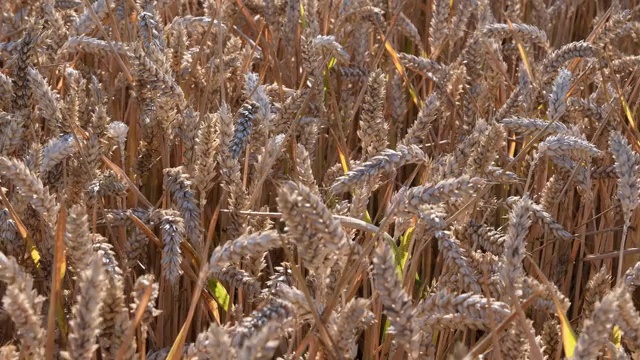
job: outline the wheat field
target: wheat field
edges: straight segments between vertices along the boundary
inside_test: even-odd
[[[638,208],[640,197],[640,1],[631,0],[3,0],[0,9],[0,359],[224,359],[390,359],[640,359],[640,235]]]

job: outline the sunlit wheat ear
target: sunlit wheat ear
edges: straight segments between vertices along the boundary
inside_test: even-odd
[[[551,93],[549,96],[549,104],[547,114],[549,120],[558,120],[565,114],[567,106],[566,100],[566,96],[571,85],[571,80],[572,74],[568,70],[562,69],[554,82]]]
[[[558,321],[555,316],[544,322],[541,337],[541,344],[543,352],[543,355],[550,357],[554,357],[559,351],[561,335],[561,330],[560,325]]]
[[[482,137],[488,130],[488,123],[480,118],[476,123],[471,134],[465,137],[463,141],[455,147],[453,152],[439,159],[438,164],[439,165],[438,172],[441,178],[448,178],[459,177],[464,174],[465,166],[472,152],[478,145]]]
[[[465,293],[457,295],[451,293],[447,290],[441,290],[439,292],[429,295],[416,306],[416,315],[418,323],[423,327],[428,327],[434,329],[484,329],[488,328],[490,324],[490,320],[488,312],[491,311],[496,321],[502,321],[499,319],[505,319],[510,313],[509,307],[506,303],[486,298],[481,295],[477,295],[472,293]]]
[[[471,176],[478,176],[487,175],[488,172],[491,173],[491,166],[495,160],[505,143],[506,134],[503,128],[500,124],[492,124],[487,131],[480,139],[479,143],[472,151],[467,162],[466,172]]]
[[[431,53],[436,53],[437,51],[441,51],[441,48],[446,39],[449,34],[448,20],[450,11],[450,5],[444,0],[433,1],[432,16],[429,31],[429,40]]]
[[[188,238],[193,245],[195,249],[200,250],[203,245],[203,230],[201,220],[201,213],[198,204],[189,175],[184,173],[182,167],[176,168],[168,168],[164,170],[164,185],[176,207],[184,220],[185,231]]]
[[[8,286],[2,300],[3,306],[15,324],[18,340],[20,340],[20,350],[21,358],[43,358],[44,356],[46,333],[43,327],[43,320],[41,314],[42,305],[45,299],[37,293],[33,286],[33,278],[28,274],[24,270],[16,261],[13,257],[8,257],[0,252],[0,279]]]
[[[236,349],[231,346],[231,341],[226,331],[213,321],[208,329],[199,334],[195,342],[188,347],[187,354],[188,359],[206,360],[214,357],[221,360],[232,360],[236,359]]]
[[[238,351],[240,359],[270,359],[278,349],[281,335],[279,329],[282,325],[276,320],[272,320],[263,326],[261,330],[246,341]]]
[[[76,271],[82,271],[87,268],[92,261],[92,257],[94,253],[90,235],[88,218],[84,204],[72,206],[69,210],[65,232],[65,240],[67,260],[74,266]]]
[[[238,111],[238,119],[235,124],[233,137],[231,141],[230,150],[232,156],[235,160],[241,155],[252,132],[255,120],[255,115],[258,110],[258,104],[253,102],[249,102],[242,105],[242,106]]]
[[[11,344],[8,344],[1,347],[0,348],[0,359],[7,360],[19,360],[20,358],[19,352],[16,346]]]
[[[537,297],[534,301],[534,307],[544,311],[552,312],[557,309],[554,297],[559,301],[560,308],[564,311],[568,310],[571,304],[565,295],[556,287],[554,283],[549,282],[544,284],[529,276],[522,277],[522,293],[523,297],[531,296],[535,293]]]
[[[147,336],[147,332],[151,322],[155,316],[157,316],[162,312],[156,309],[156,304],[159,294],[159,284],[153,281],[154,279],[153,275],[147,274],[148,275],[143,275],[137,278],[132,292],[133,296],[133,303],[130,303],[131,313],[135,314],[149,286],[151,286],[151,292],[141,320],[141,328],[142,342]]]
[[[640,314],[636,308],[631,294],[627,291],[623,291],[619,299],[619,310],[616,319],[616,323],[622,331],[624,335],[624,344],[634,352],[640,347],[639,339],[640,335]]]
[[[598,149],[595,145],[589,142],[582,137],[579,137],[565,133],[561,133],[548,137],[538,145],[538,150],[532,161],[531,168],[528,175],[527,185],[529,185],[534,171],[541,158],[545,156],[556,157],[561,157],[566,156],[575,159],[590,162],[594,158],[602,157],[602,151]]]
[[[125,334],[130,324],[130,318],[125,303],[124,288],[122,272],[117,263],[110,245],[100,241],[95,241],[94,250],[102,255],[102,259],[105,271],[105,276],[106,280],[103,285],[105,292],[101,314],[103,320],[99,342],[102,353],[109,358],[113,358],[124,341]],[[126,353],[130,355],[132,351],[135,352],[135,343],[128,344]]]
[[[459,277],[460,284],[457,286],[463,291],[470,291],[476,293],[482,293],[482,290],[478,282],[477,276],[469,264],[469,259],[465,249],[461,245],[459,240],[455,239],[451,233],[446,231],[436,231],[435,235],[438,240],[438,247],[444,260],[448,265],[450,271],[456,273]]]
[[[103,283],[105,276],[101,256],[94,256],[90,261],[87,268],[83,268],[79,281],[79,293],[75,304],[72,313],[74,317],[70,322],[71,333],[69,336],[69,342],[68,351],[61,355],[67,359],[86,359],[91,358],[98,347],[96,343],[96,338],[99,333],[102,320],[100,313],[105,293]]]
[[[581,324],[584,323],[584,320],[589,318],[593,312],[596,303],[602,299],[611,286],[611,278],[608,273],[608,269],[606,267],[602,267],[589,281],[586,286],[586,291],[584,297],[584,302],[582,307]]]
[[[445,65],[439,63],[433,60],[404,53],[399,53],[398,56],[401,61],[403,65],[412,70],[420,73],[435,81],[440,81],[446,71]]]
[[[213,180],[217,173],[217,162],[216,155],[219,144],[218,131],[218,124],[220,120],[219,116],[215,114],[210,114],[205,116],[200,128],[197,133],[194,146],[195,170],[193,178],[195,184],[198,189],[200,197],[200,206],[204,206],[207,193],[212,189],[215,184]]]
[[[454,228],[454,233],[461,239],[465,238],[471,241],[472,246],[475,248],[479,246],[486,251],[495,255],[502,255],[504,252],[504,247],[505,235],[501,232],[489,226],[477,222],[471,219],[468,223],[462,226]]]
[[[501,120],[500,122],[506,129],[519,134],[524,137],[535,135],[542,131],[541,136],[544,138],[550,135],[566,132],[568,129],[562,122],[556,122],[549,124],[549,122],[541,119],[516,117],[510,117]],[[541,131],[546,128],[547,130]]]
[[[433,123],[439,114],[438,111],[440,103],[437,95],[433,94],[425,100],[423,106],[420,110],[415,121],[401,142],[405,145],[423,145],[430,129]]]
[[[485,183],[481,178],[471,178],[468,176],[463,176],[458,178],[453,178],[444,180],[432,185],[419,186],[411,188],[404,194],[405,200],[397,207],[401,211],[405,211],[413,213],[420,213],[420,207],[424,205],[435,205],[449,201],[464,198],[473,194]]]
[[[221,269],[224,265],[234,262],[240,261],[242,257],[256,253],[260,253],[283,245],[283,238],[275,231],[272,230],[268,231],[245,235],[232,241],[227,242],[223,245],[215,248],[211,256],[209,265],[211,270]]]
[[[296,159],[295,157],[296,165],[296,172],[297,178],[299,182],[309,188],[311,192],[315,194],[319,194],[319,190],[312,169],[312,164],[310,159],[309,154],[304,146],[298,144],[296,147]]]
[[[567,44],[552,52],[544,61],[541,66],[542,76],[544,78],[550,77],[552,75],[566,63],[575,58],[591,58],[598,57],[600,52],[598,48],[587,42],[579,41]]]
[[[580,333],[574,352],[575,359],[591,359],[596,358],[608,340],[599,334],[610,334],[613,327],[616,317],[617,308],[619,307],[619,299],[624,291],[623,287],[617,287],[602,298],[602,300],[596,303],[591,317],[585,321]]]
[[[316,273],[326,273],[335,262],[342,264],[343,258],[349,249],[349,244],[346,234],[339,223],[324,204],[320,198],[303,185],[292,182],[287,182],[278,190],[278,207],[287,226],[289,236],[297,245],[299,254],[303,258],[305,266]]]
[[[483,34],[495,38],[505,38],[511,36],[521,36],[522,39],[533,44],[537,45],[541,48],[546,50],[549,46],[546,33],[535,26],[524,24],[504,24],[494,23],[484,27],[479,31]]]
[[[27,116],[26,112],[18,112],[13,114],[4,112],[0,112],[0,124],[3,124],[3,129],[0,130],[0,154],[5,155],[9,154],[15,150],[23,141],[22,136],[24,132],[24,124]]]
[[[4,157],[0,157],[0,168],[3,172],[5,179],[9,179],[20,189],[21,193],[29,199],[29,201],[40,214],[46,222],[52,225],[56,223],[57,214],[59,206],[56,200],[56,196],[51,194],[48,188],[44,186],[41,179],[29,169],[26,166],[22,161]]]
[[[47,121],[47,126],[54,136],[59,135],[59,127],[63,124],[62,115],[60,111],[62,107],[60,103],[59,95],[51,89],[40,72],[33,68],[29,68],[28,71],[29,83],[34,99],[38,105],[38,108],[40,112]]]
[[[179,279],[182,273],[181,265],[182,261],[182,256],[180,246],[181,242],[184,240],[185,232],[184,220],[177,211],[165,210],[159,216],[158,222],[163,243],[162,258],[162,265],[163,275],[171,285],[176,286]]]
[[[530,358],[530,350],[525,331],[533,331],[532,320],[526,320],[527,328],[523,329],[523,325],[517,322],[512,323],[504,335],[500,340],[501,357],[505,359],[522,357],[525,358]]]
[[[362,298],[354,298],[345,305],[341,310],[336,321],[329,325],[329,330],[339,352],[348,359],[353,359],[357,354],[357,345],[356,341],[359,334],[362,330],[373,322],[375,318],[374,314],[369,309],[369,301]]]
[[[510,284],[517,292],[522,285],[522,279],[525,275],[523,267],[523,263],[526,253],[526,238],[531,224],[530,215],[530,200],[527,198],[522,198],[513,207],[509,214],[508,232],[504,244],[504,254],[506,261],[503,271],[503,277],[506,284]]]
[[[604,48],[606,46],[610,46],[611,42],[622,34],[625,30],[632,14],[632,11],[628,9],[622,10],[619,5],[616,7],[612,7],[612,14],[601,31],[595,39],[594,45],[600,48]]]
[[[75,152],[77,148],[75,143],[71,134],[66,134],[56,138],[52,138],[43,149],[43,158],[39,170],[40,174],[44,175],[67,157]]]
[[[373,267],[372,272],[374,283],[374,287],[378,293],[386,315],[393,328],[393,333],[397,342],[404,347],[409,355],[414,358],[418,355],[420,340],[420,330],[417,323],[414,320],[415,310],[410,297],[404,290],[403,285],[398,276],[394,259],[392,252],[388,245],[383,242],[376,247],[373,259]]]
[[[619,253],[617,277],[617,283],[621,283],[624,252],[626,242],[627,232],[630,225],[633,212],[640,202],[640,185],[638,177],[640,162],[638,154],[633,151],[625,137],[621,134],[617,132],[611,132],[609,141],[610,149],[615,161],[615,170],[618,177],[619,178],[617,196],[621,204],[624,217],[624,226],[620,246]]]
[[[14,112],[25,110],[27,109],[31,100],[31,94],[28,73],[28,69],[33,60],[34,51],[39,35],[37,30],[30,27],[24,34],[16,50],[16,68],[13,79],[13,93],[12,106]]]
[[[254,297],[259,295],[262,289],[259,281],[247,272],[233,265],[227,265],[221,268],[214,268],[211,275],[218,280],[223,281],[231,286],[244,290],[249,297]]]
[[[634,265],[634,266],[630,268],[625,272],[624,279],[624,286],[628,288],[631,293],[640,285],[640,261]]]
[[[337,179],[331,187],[333,194],[339,194],[351,190],[355,188],[373,184],[376,179],[382,176],[391,174],[405,164],[425,162],[427,158],[423,151],[415,145],[404,146],[399,144],[396,150],[386,149],[371,158],[367,161],[356,167]]]
[[[382,71],[375,71],[370,75],[364,99],[362,104],[362,108],[359,125],[358,136],[362,142],[363,154],[363,159],[368,159],[375,155],[387,147],[388,142],[387,138],[388,126],[384,117],[384,106],[386,82],[386,78]]]
[[[547,212],[543,208],[542,206],[535,203],[529,200],[528,205],[532,219],[534,220],[559,239],[566,240],[573,240],[574,236],[570,233],[560,224]],[[517,204],[519,199],[518,197],[511,197],[507,199],[507,204],[510,206]]]
[[[252,338],[272,322],[280,323],[280,329],[284,330],[291,326],[291,321],[294,314],[294,309],[292,305],[286,301],[276,298],[272,298],[266,305],[252,312],[249,316],[242,319],[236,326],[231,334],[231,342],[233,347],[241,347],[250,342]],[[272,332],[281,333],[275,329],[270,328]]]

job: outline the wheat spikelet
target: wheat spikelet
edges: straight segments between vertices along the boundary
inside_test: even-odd
[[[449,34],[448,17],[449,19],[449,3],[443,0],[433,1],[432,16],[429,31],[429,38],[431,53],[436,53],[441,47]]]
[[[179,212],[184,220],[185,232],[193,246],[197,249],[201,249],[203,232],[201,221],[201,215],[199,206],[192,188],[192,183],[188,174],[183,173],[183,168],[178,168],[164,169],[164,181],[165,187],[169,192]]]
[[[280,299],[273,298],[263,307],[251,313],[248,317],[244,318],[239,322],[231,335],[231,344],[235,347],[241,347],[248,342],[255,336],[255,334],[266,328],[273,333],[279,333],[269,325],[273,321],[285,326],[287,322],[293,314],[293,310],[292,305],[285,301]]]
[[[16,69],[12,84],[13,92],[13,97],[12,106],[14,111],[26,110],[30,104],[31,100],[31,94],[28,73],[28,69],[32,61],[33,53],[32,53],[39,36],[33,28],[30,28],[24,35],[17,46],[16,53]]]
[[[212,274],[218,280],[224,281],[232,286],[240,288],[247,292],[247,296],[254,297],[261,293],[261,286],[258,280],[245,271],[237,268],[231,265],[227,265],[220,269],[215,269]]]
[[[188,359],[192,359],[203,360],[215,357],[221,360],[232,360],[236,359],[236,349],[230,345],[231,341],[225,330],[215,323],[212,323],[207,330],[200,333],[197,338],[196,342],[189,346],[186,355]]]
[[[336,342],[336,346],[340,354],[349,359],[353,359],[357,354],[357,345],[355,342],[360,331],[373,320],[373,313],[368,309],[369,305],[369,301],[362,298],[354,298],[348,302],[340,312],[337,319],[330,328],[331,336]]]
[[[80,290],[76,303],[72,312],[76,316],[70,322],[71,334],[69,337],[69,346],[67,352],[62,353],[63,357],[67,359],[80,359],[91,358],[98,347],[95,342],[100,330],[101,322],[100,312],[102,307],[102,303],[105,292],[103,287],[104,275],[102,260],[99,256],[95,256],[90,262],[81,275],[79,284]]]
[[[291,182],[287,182],[280,189],[278,193],[278,207],[286,221],[289,234],[296,243],[300,254],[305,262],[305,266],[315,272],[323,273],[329,270],[335,262],[342,264],[342,258],[348,250],[347,236],[338,221],[335,220],[330,212],[322,202],[319,197],[311,192],[305,186]]]
[[[567,106],[565,99],[571,85],[570,81],[572,76],[571,72],[563,68],[554,82],[551,93],[549,96],[549,104],[547,114],[548,118],[552,120],[561,118],[565,114]]]
[[[576,58],[594,58],[600,55],[600,50],[588,42],[578,41],[567,44],[552,52],[544,61],[541,66],[541,70],[543,78],[549,77],[569,61]]]
[[[58,206],[55,195],[50,194],[49,189],[43,185],[42,180],[35,174],[22,162],[16,159],[12,159],[4,157],[0,157],[0,167],[3,171],[5,177],[11,179],[13,182],[29,200],[29,201],[45,220],[50,224],[55,224],[58,210]]]
[[[611,280],[611,277],[608,275],[606,267],[602,267],[589,281],[587,285],[586,292],[584,296],[584,302],[582,308],[582,320],[589,318],[593,312],[595,304],[602,299],[602,298],[609,289]]]
[[[498,231],[484,224],[480,224],[473,220],[470,220],[469,223],[464,225],[462,233],[471,240],[472,244],[477,244],[487,251],[495,255],[500,255],[504,253],[504,247],[505,235]]]
[[[232,241],[228,242],[214,250],[210,259],[210,267],[212,271],[226,264],[239,261],[244,256],[250,255],[255,252],[263,252],[275,247],[282,245],[282,240],[279,234],[275,231],[267,231],[246,235]]]
[[[238,119],[234,127],[234,132],[230,146],[230,151],[233,158],[238,158],[243,150],[251,134],[255,119],[255,114],[259,106],[255,103],[251,102],[243,105],[238,112]]]
[[[0,252],[0,279],[8,285],[2,301],[4,307],[15,324],[17,331],[17,336],[20,341],[20,350],[21,358],[43,358],[46,333],[42,327],[43,325],[40,313],[42,304],[45,299],[37,293],[33,286],[33,279],[18,264],[14,258],[8,257]]]
[[[388,129],[388,125],[383,116],[383,110],[385,94],[386,80],[381,71],[377,71],[370,74],[360,116],[358,135],[362,142],[363,154],[363,159],[370,158],[386,148],[388,143],[386,136]]]
[[[148,287],[151,286],[151,292],[141,320],[141,330],[142,340],[146,339],[148,328],[153,318],[161,312],[156,307],[156,301],[159,295],[159,284],[153,282],[153,275],[148,274],[138,277],[136,280],[133,291],[133,303],[130,304],[132,315],[136,312]]]
[[[482,179],[478,178],[471,178],[468,176],[462,176],[464,177],[447,179],[430,186],[429,185],[410,188],[404,195],[404,200],[398,208],[401,210],[418,213],[420,212],[419,208],[424,205],[432,205],[466,197],[473,194],[484,183]]]
[[[543,31],[536,27],[531,25],[513,23],[515,24],[502,24],[496,23],[485,26],[481,29],[481,33],[494,37],[503,38],[513,34],[521,37],[526,40],[536,44],[546,50],[549,46],[547,36]]]
[[[529,198],[522,198],[515,204],[509,214],[509,223],[507,235],[504,244],[504,254],[506,261],[503,275],[505,283],[509,283],[517,289],[524,275],[523,262],[525,255],[526,237],[531,224],[530,215],[531,204]]]
[[[392,173],[405,164],[422,162],[426,160],[424,152],[414,145],[405,146],[399,144],[396,150],[386,149],[370,159],[346,173],[344,176],[338,177],[331,187],[332,193],[337,194],[351,190],[359,186],[372,184],[374,180],[384,175]]]
[[[175,285],[182,273],[180,266],[182,260],[182,256],[180,248],[180,244],[183,240],[185,233],[184,221],[178,212],[169,210],[163,211],[158,222],[162,238],[163,245],[162,258],[162,268],[164,277],[168,280],[170,284]]]
[[[67,251],[67,258],[77,271],[82,271],[88,268],[91,262],[93,262],[92,258],[94,253],[90,235],[88,219],[84,205],[73,205],[69,210],[65,234],[65,243]]]
[[[444,259],[451,267],[450,271],[456,273],[460,278],[461,282],[460,289],[463,291],[471,291],[477,293],[481,293],[482,291],[477,278],[473,270],[469,265],[469,261],[467,253],[458,240],[454,238],[450,232],[442,231],[436,231],[435,235],[438,240],[438,247],[441,252]]]
[[[373,260],[373,275],[375,288],[379,295],[387,316],[393,328],[393,332],[398,343],[402,345],[412,357],[416,357],[419,350],[420,337],[419,328],[413,319],[415,315],[415,310],[410,298],[402,288],[402,284],[398,278],[391,249],[385,244],[381,243],[376,249]]]
[[[575,237],[570,233],[560,224],[540,205],[533,202],[529,202],[528,205],[531,212],[530,214],[533,220],[535,220],[547,230],[553,233],[554,236],[560,239],[565,240],[571,240]],[[510,198],[506,201],[512,205],[518,202],[518,198]]]
[[[405,145],[422,145],[426,141],[424,141],[432,124],[438,115],[439,103],[438,97],[435,95],[430,95],[425,101],[415,121],[401,142]]]
[[[621,203],[625,221],[620,248],[617,278],[619,284],[622,280],[622,273],[623,259],[628,227],[629,227],[633,210],[640,204],[640,186],[637,174],[638,174],[639,159],[637,153],[631,150],[626,139],[620,133],[612,132],[609,139],[610,149],[615,160],[615,171],[619,178],[617,196]]]
[[[458,295],[452,294],[447,291],[440,291],[431,295],[421,302],[417,307],[417,317],[421,325],[431,327],[435,329],[459,329],[463,328],[484,329],[488,328],[489,322],[488,311],[493,312],[494,320],[502,319],[509,315],[510,311],[507,304],[497,301],[492,301],[480,295],[475,295],[471,293],[465,293]]]
[[[56,136],[59,131],[59,127],[63,124],[62,115],[60,111],[61,108],[59,96],[51,89],[42,75],[36,70],[31,67],[27,69],[28,83],[31,88],[32,95],[42,115],[46,120],[48,129]]]
[[[520,134],[525,137],[537,134],[542,131],[540,136],[545,137],[566,132],[568,129],[562,122],[554,122],[548,127],[548,122],[540,119],[533,119],[517,117],[511,117],[500,120],[500,122],[506,129]],[[542,130],[547,126],[546,130]]]
[[[538,151],[538,157],[541,157],[545,155],[554,156],[561,156],[565,155],[580,159],[588,159],[601,156],[602,152],[596,148],[596,146],[583,139],[570,135],[562,134],[558,134],[549,137],[539,144]]]
[[[557,319],[551,318],[544,323],[542,332],[541,337],[541,341],[543,349],[544,356],[553,357],[557,355],[561,336],[561,329]]]
[[[219,143],[217,131],[217,125],[220,120],[219,116],[213,115],[207,115],[202,123],[195,140],[194,153],[195,171],[193,179],[200,193],[200,204],[204,206],[206,195],[210,189],[214,186],[213,179],[216,174],[216,168],[217,164],[216,153]],[[186,150],[184,155],[187,156]]]
[[[585,320],[574,351],[574,357],[581,359],[596,358],[599,353],[601,348],[605,345],[606,339],[599,336],[599,334],[610,333],[613,327],[616,316],[616,311],[619,305],[619,299],[623,292],[623,288],[616,288],[603,297],[601,301],[597,302],[590,318]]]
[[[398,56],[401,61],[402,61],[403,65],[412,70],[419,72],[435,81],[439,81],[443,75],[445,68],[443,65],[432,60],[404,53],[399,53]]]
[[[313,174],[311,166],[311,161],[308,153],[304,146],[298,144],[296,148],[296,170],[298,179],[300,183],[309,188],[311,192],[315,194],[319,194],[319,189]]]
[[[65,54],[79,52],[93,54],[108,57],[112,56],[114,50],[118,54],[130,57],[131,53],[127,44],[115,42],[111,42],[111,44],[103,40],[93,38],[83,35],[69,37],[59,51],[59,56]]]

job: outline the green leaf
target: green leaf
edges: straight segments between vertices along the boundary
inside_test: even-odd
[[[401,240],[400,245],[398,249],[398,257],[397,261],[398,265],[398,273],[402,276],[405,265],[408,258],[408,252],[410,243],[415,227],[410,227],[400,239]]]
[[[561,323],[561,330],[563,346],[565,354],[568,358],[572,358],[574,354],[575,349],[577,342],[577,338],[574,331],[571,326],[565,314],[560,307],[556,303],[556,311]]]
[[[622,333],[620,329],[617,325],[615,325],[612,331],[612,343],[618,348],[622,347],[621,346],[621,341]]]
[[[218,303],[225,311],[229,311],[229,295],[227,291],[221,283],[216,280],[217,279],[211,278],[208,283],[209,290],[215,299]]]

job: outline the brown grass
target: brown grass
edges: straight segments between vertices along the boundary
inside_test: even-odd
[[[0,357],[4,359],[432,359],[561,359],[574,352],[575,359],[627,359],[640,352],[640,314],[637,309],[639,261],[640,147],[640,3],[636,0],[596,1],[508,0],[15,0],[0,2],[0,293]],[[576,349],[566,343],[568,326],[576,333]]]

